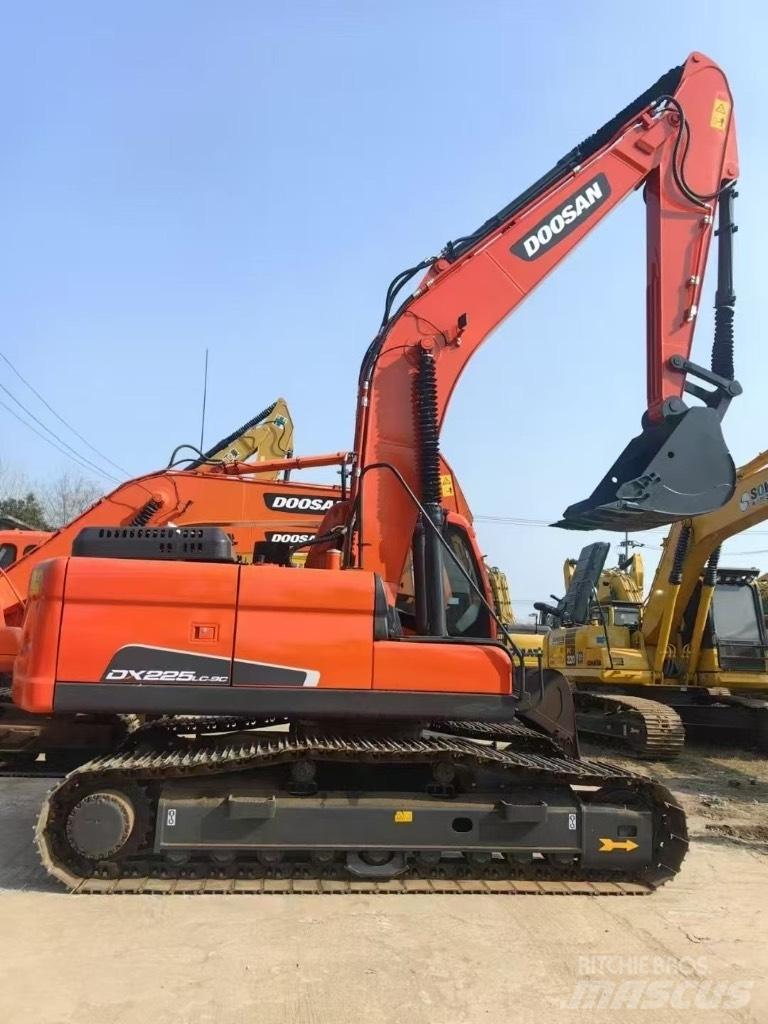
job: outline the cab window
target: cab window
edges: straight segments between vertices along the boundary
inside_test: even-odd
[[[410,548],[400,583],[396,600],[396,607],[402,618],[404,625],[410,629],[415,629],[416,620],[415,583],[414,579],[413,558],[412,550]]]
[[[459,637],[489,637],[490,633],[489,613],[477,591],[484,593],[474,555],[464,531],[454,526],[448,525],[444,532],[444,538],[455,559],[446,553],[444,560],[447,593],[446,610],[447,627],[449,635]],[[457,562],[467,573],[475,586],[474,588],[458,567]]]
[[[17,553],[16,545],[9,543],[4,544],[0,545],[0,568],[7,568],[15,562]]]
[[[715,589],[713,600],[713,612],[715,631],[719,640],[747,642],[757,644],[761,643],[761,632],[752,588],[747,586],[731,586],[720,584]]]

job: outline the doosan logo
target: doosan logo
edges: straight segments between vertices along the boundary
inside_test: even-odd
[[[265,503],[270,510],[281,510],[293,513],[314,512],[320,513],[325,512],[335,504],[337,499],[308,495],[291,495],[269,493],[265,495]]]
[[[741,495],[739,505],[741,511],[746,512],[752,507],[768,503],[768,480],[766,480],[748,490]]]
[[[266,535],[268,541],[272,542],[294,544],[305,544],[314,539],[316,535],[311,533],[270,532]]]
[[[574,230],[610,197],[611,189],[607,177],[601,173],[577,192],[568,197],[560,208],[550,214],[536,226],[528,236],[514,244],[509,251],[528,261],[536,259],[554,243],[566,236]]]

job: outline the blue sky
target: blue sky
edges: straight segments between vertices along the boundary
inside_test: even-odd
[[[742,174],[737,214],[737,371],[746,391],[727,415],[726,433],[737,463],[766,447],[764,195],[768,189],[768,68],[764,46],[768,21],[765,4],[685,2],[643,5],[487,2],[290,3],[137,1],[130,4],[32,2],[5,6],[0,61],[2,85],[0,298],[2,350],[69,423],[133,475],[163,465],[177,442],[198,440],[203,351],[211,349],[206,440],[214,442],[282,393],[292,406],[301,453],[334,450],[350,446],[359,360],[380,319],[384,292],[393,275],[478,224],[694,48],[723,64],[735,94]],[[644,240],[640,197],[625,204],[506,322],[470,365],[454,398],[442,441],[477,514],[550,520],[589,492],[637,427],[644,404]],[[478,523],[488,558],[508,570],[515,598],[539,598],[561,589],[560,564],[586,540],[557,530]],[[55,475],[72,464],[0,409],[0,456],[38,478]],[[0,380],[75,447],[88,453],[0,363]],[[711,311],[700,319],[694,356],[706,363],[711,342]],[[736,539],[731,552],[768,550],[768,532]],[[727,556],[725,562],[768,565],[768,555]]]

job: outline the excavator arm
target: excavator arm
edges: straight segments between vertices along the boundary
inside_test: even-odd
[[[663,650],[680,629],[683,616],[706,568],[711,578],[711,590],[714,586],[720,547],[726,540],[768,519],[768,451],[763,451],[737,471],[736,489],[730,500],[723,506],[705,515],[674,524],[668,535],[643,614],[643,634],[646,646]]]
[[[256,416],[191,462],[188,468],[208,471],[217,469],[220,463],[246,463],[250,464],[277,459],[290,458],[293,454],[294,425],[285,399],[279,398]],[[273,472],[271,478],[275,479],[283,471]],[[259,471],[261,478],[269,478],[268,474],[263,474]]]
[[[730,185],[738,171],[732,98],[724,73],[706,57],[695,53],[680,67],[673,69],[477,231],[448,245],[439,255],[397,276],[389,288],[382,327],[369,348],[361,367],[355,441],[358,463],[355,489],[348,513],[346,562],[375,571],[396,588],[420,511],[439,525],[438,435],[455,385],[474,352],[527,295],[629,194],[643,186],[647,213],[647,404],[642,433],[630,443],[590,498],[566,511],[564,525],[577,528],[644,529],[717,508],[733,494],[734,468],[722,438],[719,422],[730,398],[741,390],[730,378],[727,354],[733,297],[724,293],[715,373],[688,361],[718,196],[733,197]],[[398,290],[421,269],[427,271],[413,294],[392,313]],[[706,401],[688,410],[681,397],[687,389]],[[711,384],[707,391],[688,377]]]

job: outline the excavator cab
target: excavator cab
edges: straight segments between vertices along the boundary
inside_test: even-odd
[[[763,618],[759,590],[756,584],[758,569],[730,569],[718,567],[714,592],[702,639],[702,671],[715,671],[762,675],[768,672],[768,636]],[[681,632],[684,646],[690,643],[702,590],[699,583],[684,613]]]
[[[631,440],[588,499],[568,506],[558,526],[566,529],[586,530],[599,529],[630,532],[651,529],[712,511],[722,506],[733,495],[736,478],[735,465],[725,443],[720,424],[721,415],[715,408],[695,407],[657,423],[646,426],[640,434]]]

